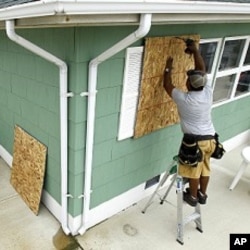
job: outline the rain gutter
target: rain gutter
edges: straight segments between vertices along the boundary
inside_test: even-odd
[[[68,197],[70,196],[68,193],[68,152],[67,148],[68,142],[68,114],[67,108],[68,110],[67,98],[73,96],[73,94],[67,92],[68,85],[67,78],[67,66],[65,62],[51,54],[34,44],[28,41],[15,33],[15,25],[13,20],[7,20],[6,23],[6,29],[7,35],[9,39],[37,55],[54,64],[59,67],[60,75],[60,131],[61,149],[60,147],[61,155],[61,204],[62,208],[61,217],[61,222],[63,231],[67,234],[69,234],[70,230],[68,226]]]
[[[96,99],[97,89],[96,90],[97,82],[97,75],[98,65],[104,61],[108,59],[129,46],[146,35],[149,31],[151,26],[151,14],[142,14],[141,16],[140,23],[138,29],[95,58],[91,60],[89,64],[88,83],[88,92],[82,92],[80,96],[88,96],[87,126],[86,149],[84,185],[83,203],[82,222],[80,229],[77,231],[81,234],[85,234],[84,233],[88,228],[88,223],[90,207],[91,184],[93,157],[94,134],[95,120]]]
[[[214,21],[218,18],[218,20],[223,20],[223,15],[227,20],[231,17],[231,21],[244,20],[249,21],[250,3],[245,3],[227,2],[195,1],[179,0],[181,1],[167,0],[127,0],[123,1],[111,0],[108,1],[104,0],[42,0],[29,3],[16,5],[0,9],[0,21],[29,18],[33,18],[55,16],[68,16],[81,15],[85,16],[98,15],[98,16],[108,14],[112,18],[112,14],[119,14],[126,19],[128,15],[134,14],[139,15],[141,14],[152,13],[152,23],[154,23],[154,15],[160,14],[160,18],[157,18],[156,23],[168,23],[175,22],[175,14],[177,18],[181,18],[180,15],[184,15],[186,19],[186,22],[192,21],[193,19],[197,20],[197,14],[201,17],[205,15]],[[170,20],[168,16],[170,14],[173,16]]]

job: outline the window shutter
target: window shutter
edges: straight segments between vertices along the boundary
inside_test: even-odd
[[[127,48],[126,53],[126,57],[124,74],[123,85],[122,100],[120,114],[119,130],[118,135],[118,140],[122,140],[133,136],[134,132],[134,129],[136,114],[138,99],[141,73],[142,69],[142,65],[143,47],[134,47],[132,48]]]

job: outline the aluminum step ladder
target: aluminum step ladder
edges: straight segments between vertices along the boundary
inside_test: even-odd
[[[203,232],[202,228],[202,224],[201,213],[200,205],[198,202],[194,209],[194,212],[185,217],[184,216],[183,212],[184,214],[183,203],[184,203],[183,198],[183,193],[185,185],[188,182],[187,179],[180,177],[182,176],[177,175],[176,178],[176,182],[177,202],[177,242],[179,242],[182,246],[184,243],[184,229],[185,225],[193,221],[195,222],[197,230],[202,233]]]
[[[142,211],[142,213],[145,213],[147,209],[150,205],[153,199],[157,194],[160,198],[160,204],[163,204],[175,182],[176,182],[177,205],[177,236],[176,240],[182,245],[184,244],[184,226],[190,222],[194,221],[196,225],[196,229],[200,232],[203,232],[202,227],[201,212],[199,203],[197,203],[197,205],[194,209],[196,210],[185,218],[183,212],[184,212],[183,205],[184,201],[183,200],[183,192],[188,179],[182,178],[182,177],[178,175],[177,166],[178,157],[176,155],[173,159],[173,161],[168,169],[170,168],[170,170],[166,171],[156,189],[151,196]],[[171,182],[166,191],[164,195],[161,197],[158,192],[159,190],[164,184],[167,180],[167,179],[172,176],[172,178]]]

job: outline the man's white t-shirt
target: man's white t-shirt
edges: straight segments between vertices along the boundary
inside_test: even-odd
[[[183,133],[198,135],[215,135],[215,130],[212,121],[211,117],[211,113],[213,98],[213,92],[211,87],[207,83],[202,91],[193,91],[185,92],[178,89],[174,88],[172,92],[172,97],[176,104],[180,118],[180,123]]]

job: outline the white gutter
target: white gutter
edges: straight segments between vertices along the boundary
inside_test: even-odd
[[[157,14],[188,14],[188,20],[193,18],[191,14],[207,14],[211,15],[211,19],[214,14],[218,14],[228,16],[228,15],[238,15],[249,16],[250,10],[250,4],[248,3],[225,2],[195,1],[188,1],[182,0],[178,1],[170,0],[114,0],[69,0],[42,0],[29,3],[16,5],[0,9],[0,21],[3,21],[11,19],[18,19],[36,17],[41,17],[61,15],[96,15],[108,14],[112,16],[111,14],[144,14],[148,13]],[[237,16],[234,19],[237,20]]]
[[[85,169],[84,187],[83,204],[82,223],[80,229],[77,231],[82,235],[89,227],[88,223],[90,207],[91,182],[92,172],[93,147],[94,141],[95,112],[96,102],[96,98],[97,88],[96,90],[97,82],[97,69],[99,64],[106,60],[135,42],[145,36],[149,31],[151,26],[151,22],[152,14],[141,14],[140,24],[138,29],[95,58],[89,63],[89,72],[88,89],[88,93],[83,92],[80,96],[88,96],[87,126],[86,148]]]
[[[68,152],[67,148],[68,142],[68,128],[67,100],[68,97],[72,96],[72,93],[67,93],[67,67],[66,63],[53,55],[42,49],[32,43],[21,37],[15,33],[15,28],[14,21],[13,20],[9,21],[6,21],[6,31],[9,38],[13,41],[18,44],[37,55],[53,63],[59,67],[60,73],[60,129],[61,149],[60,147],[61,153],[61,205],[62,209],[61,220],[63,231],[67,234],[71,233],[68,227],[68,216],[67,212],[68,208],[68,197],[69,197],[67,188],[68,184],[68,170],[67,166],[68,158]]]

